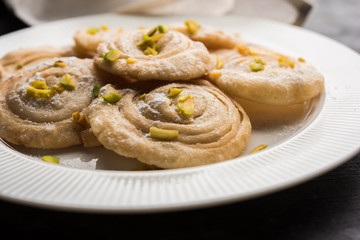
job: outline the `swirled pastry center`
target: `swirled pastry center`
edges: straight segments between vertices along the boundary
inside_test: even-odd
[[[21,74],[18,81],[9,91],[6,97],[9,109],[15,114],[21,118],[34,122],[57,122],[69,118],[73,112],[80,111],[84,108],[89,105],[92,99],[91,91],[95,81],[94,76],[89,68],[90,60],[84,60],[85,64],[76,63],[71,58],[66,60],[71,67],[54,67],[53,62],[46,62],[40,67],[28,74],[27,73]],[[31,83],[35,81],[43,81],[49,89],[53,86],[58,85],[59,87],[61,80],[65,74],[75,80],[76,86],[72,91],[64,90],[61,92],[54,93],[50,98],[41,98],[29,97],[26,90],[31,87]]]

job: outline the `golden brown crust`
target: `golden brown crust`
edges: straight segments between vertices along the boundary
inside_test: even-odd
[[[24,70],[25,69],[30,68],[35,65],[46,60],[51,59],[55,57],[64,57],[71,56],[73,53],[70,47],[64,47],[60,48],[51,46],[40,46],[36,47],[21,48],[17,50],[12,51],[4,55],[0,60],[0,72],[4,73],[0,75],[0,80],[4,81],[8,77],[20,70]]]
[[[278,54],[258,48],[252,48],[253,55],[241,56],[235,57],[233,50],[229,56],[232,56],[224,59],[225,63],[221,69],[213,69],[208,76],[210,80],[218,86],[218,87],[232,96],[247,99],[255,102],[272,105],[284,106],[301,103],[314,97],[321,93],[324,88],[324,77],[309,63],[282,56]],[[260,59],[265,63],[264,70],[258,71],[252,71],[249,65],[255,61],[255,59]],[[284,66],[279,66],[279,57],[290,59],[294,63],[294,67]]]
[[[69,147],[81,143],[80,133],[84,128],[74,122],[72,118],[72,113],[79,111],[83,111],[91,102],[93,98],[92,93],[93,86],[99,82],[94,71],[93,60],[83,60],[72,57],[70,58],[56,58],[42,63],[26,70],[20,72],[2,84],[0,91],[0,137],[12,143],[34,148],[52,149]],[[33,81],[44,81],[48,87],[58,85],[64,75],[70,76],[76,87],[72,90],[64,90],[61,92],[56,92],[49,98],[37,98],[27,95],[27,89]],[[67,63],[67,67],[55,67],[54,64],[57,60],[61,60]]]
[[[100,99],[94,101],[90,108],[89,119],[93,132],[104,146],[124,156],[136,158],[140,161],[150,165],[155,165],[162,168],[177,168],[194,166],[218,162],[234,158],[240,155],[249,140],[251,131],[250,121],[242,108],[214,86],[190,83],[174,83],[165,85],[163,84],[150,87],[140,88],[136,90],[117,90],[108,84],[102,93],[117,92],[123,96],[117,104],[106,103]],[[157,127],[161,129],[177,130],[179,135],[174,141],[164,141],[153,139],[149,136],[149,127]],[[194,112],[190,117],[186,117],[181,114],[176,105],[179,97],[189,93],[194,99]],[[174,87],[184,89],[178,97],[167,98],[168,91]],[[147,93],[144,99],[138,99],[143,93]]]
[[[187,36],[191,39],[195,41],[199,41],[203,43],[209,50],[226,49],[230,49],[234,48],[238,44],[242,44],[240,45],[246,44],[239,34],[233,33],[229,33],[219,29],[214,28],[210,26],[205,25],[201,25],[197,32],[194,34],[189,34],[188,30],[185,24],[170,24],[168,27],[169,29],[180,32]]]
[[[79,55],[83,57],[87,57],[91,58],[96,55],[96,51],[98,46],[100,43],[113,38],[121,34],[123,32],[118,30],[120,29],[109,28],[105,28],[105,29],[100,28],[99,27],[98,32],[94,33],[93,34],[89,33],[89,29],[80,29],[74,34],[73,38],[75,43],[75,47],[74,49]]]
[[[174,31],[169,31],[157,42],[160,47],[158,55],[145,55],[143,51],[135,45],[142,40],[143,36],[149,30],[137,30],[139,31],[126,32],[119,38],[100,44],[98,48],[98,53],[94,60],[97,65],[107,71],[122,76],[128,76],[140,80],[163,80],[167,81],[184,80],[189,80],[203,76],[207,70],[207,65],[210,60],[210,56],[207,50],[202,43],[192,41],[182,34]],[[120,51],[120,58],[113,62],[106,61],[101,56],[114,48]],[[128,58],[138,60],[134,63],[127,63]]]

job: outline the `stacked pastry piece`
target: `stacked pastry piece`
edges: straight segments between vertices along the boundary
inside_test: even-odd
[[[11,143],[34,148],[55,149],[81,144],[88,147],[101,145],[123,156],[135,158],[144,163],[162,168],[176,168],[196,166],[232,159],[240,155],[249,141],[251,129],[250,119],[240,104],[260,109],[264,105],[273,105],[280,108],[304,103],[322,92],[324,79],[313,67],[302,60],[296,61],[282,55],[262,49],[249,47],[239,36],[201,25],[190,20],[182,24],[160,25],[150,29],[126,30],[105,27],[81,29],[74,35],[75,45],[69,50],[48,48],[34,49],[8,54],[1,59],[0,120],[0,137]],[[24,57],[9,61],[11,55],[18,56],[30,52],[27,63],[19,63]]]

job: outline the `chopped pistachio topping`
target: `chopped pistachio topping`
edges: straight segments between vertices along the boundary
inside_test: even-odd
[[[155,49],[148,47],[147,48],[144,52],[145,55],[153,55],[154,56],[158,54],[158,53]]]
[[[86,115],[82,115],[77,122],[77,124],[78,124],[84,128],[88,128],[90,126],[89,121]]]
[[[110,103],[114,103],[118,102],[121,98],[120,94],[113,92],[110,93],[102,96],[102,97],[106,102]]]
[[[253,149],[250,153],[251,154],[262,150],[268,147],[268,145],[266,144],[262,144],[258,146]]]
[[[159,33],[161,34],[157,34],[150,37],[151,41],[155,43],[159,41],[165,34],[166,33]]]
[[[92,28],[87,29],[87,33],[93,35],[99,32],[99,28],[94,27],[90,27]]]
[[[105,25],[101,25],[100,29],[104,31],[110,30],[109,29],[109,27]]]
[[[175,88],[171,88],[169,91],[168,95],[167,96],[167,97],[172,98],[176,96],[183,91],[183,89]]]
[[[189,99],[190,99],[194,98],[189,94],[185,95],[183,95],[178,98],[178,102],[184,102]]]
[[[168,30],[165,26],[161,25],[159,25],[155,27],[150,30],[150,31],[146,34],[150,37],[154,35],[155,33],[156,35],[156,32],[162,33],[166,33]]]
[[[56,84],[54,86],[53,84],[50,88],[50,90],[52,94],[56,92],[60,87]]]
[[[95,99],[96,98],[97,98],[99,94],[100,88],[101,88],[97,83],[93,88],[92,92]]]
[[[80,112],[74,112],[76,113],[72,113],[72,118],[76,123],[80,118]]]
[[[48,155],[45,156],[44,157],[43,155],[42,160],[46,162],[58,164],[60,159],[56,157]]]
[[[150,137],[153,139],[161,140],[166,141],[170,141],[176,139],[178,136],[179,135],[178,130],[170,130],[162,129],[155,127],[150,127]]]
[[[30,86],[36,89],[48,89],[48,87],[45,81],[40,80],[36,80],[32,82],[31,81]]]
[[[24,65],[20,63],[18,63],[16,67],[16,69],[20,69],[23,68]]]
[[[158,30],[158,26],[153,28],[146,34],[150,37],[153,36]]]
[[[216,56],[216,67],[217,69],[221,69],[224,65],[224,62],[221,61],[219,57],[220,56]]]
[[[222,76],[222,73],[220,72],[211,72],[211,76],[216,77],[214,78],[218,78],[218,77]]]
[[[183,115],[187,116],[191,116],[194,112],[193,97],[190,95],[183,95],[185,96],[181,96],[178,100],[178,102],[177,106],[179,110],[180,110]]]
[[[142,47],[153,46],[152,44],[154,43],[152,42],[150,37],[146,34],[143,34],[143,40],[140,41],[136,43],[137,48],[138,47]]]
[[[142,100],[146,97],[146,93],[143,94],[137,99]]]
[[[136,46],[140,48],[146,55],[157,55],[160,48],[160,47],[157,43],[165,34],[167,32],[167,28],[162,25],[159,25],[159,26],[152,28],[147,34],[143,34],[143,39],[140,41],[136,43]]]
[[[59,60],[54,63],[54,67],[62,67],[62,68],[67,66],[67,63],[61,60]]]
[[[249,66],[251,69],[251,71],[256,72],[264,70],[264,65],[259,63],[253,62],[254,63],[250,63]]]
[[[187,28],[189,34],[191,35],[196,34],[198,30],[201,26],[200,24],[193,20],[188,20],[184,22],[186,23],[185,24]]]
[[[50,98],[52,93],[50,89],[36,89],[31,87],[27,87],[26,90],[26,96],[27,98],[30,97],[41,99],[48,99]]]
[[[71,77],[67,74],[61,79],[60,84],[60,86],[66,89],[67,90],[71,90],[75,89],[76,86]]]
[[[240,52],[240,54],[245,56],[252,55],[250,48],[245,44],[238,44],[235,46],[239,54]]]
[[[304,58],[299,57],[298,60],[300,62],[306,62]]]
[[[139,26],[138,28],[139,30],[143,30],[147,28],[144,26]]]
[[[76,112],[72,114],[72,117],[73,119],[76,123],[84,128],[88,128],[90,124],[89,125],[89,121],[86,115],[83,115],[79,113],[81,112]]]
[[[250,63],[249,66],[251,69],[251,71],[256,72],[264,70],[264,65],[266,65],[266,63],[260,58],[256,58],[255,57],[254,62]]]
[[[126,61],[126,62],[131,64],[134,63],[138,62],[138,59],[131,58],[127,58]]]
[[[279,66],[282,67],[289,67],[294,68],[295,66],[295,62],[286,57],[280,57],[279,59],[278,57]]]
[[[119,57],[120,58],[121,55],[119,50],[115,49],[113,49],[109,51],[103,55],[102,56],[104,60],[114,62],[112,61],[116,61]]]
[[[255,58],[254,61],[256,63],[263,64],[261,65],[266,65],[266,62],[262,60],[264,59],[259,58]]]
[[[168,31],[168,30],[165,26],[161,25],[159,25],[158,28],[159,32],[162,33],[167,33]]]
[[[149,35],[145,34],[143,36],[143,40],[137,42],[136,46],[144,50],[145,49],[149,48],[147,47],[154,48],[156,50],[158,50],[159,46],[156,43],[166,34],[162,33],[161,34],[157,34],[150,37]]]

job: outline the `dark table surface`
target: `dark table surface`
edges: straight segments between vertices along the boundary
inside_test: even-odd
[[[0,233],[5,235],[0,239],[24,239],[37,238],[60,239],[117,239],[130,237],[165,239],[295,239],[307,240],[318,239],[360,239],[360,153],[347,162],[334,170],[312,180],[292,188],[251,200],[215,207],[165,213],[147,214],[94,214],[65,212],[20,205],[0,200]],[[354,0],[340,1],[336,0],[317,0],[317,7],[313,10],[303,27],[322,33],[337,40],[360,52],[360,0]],[[13,15],[0,0],[0,36],[28,26]]]

